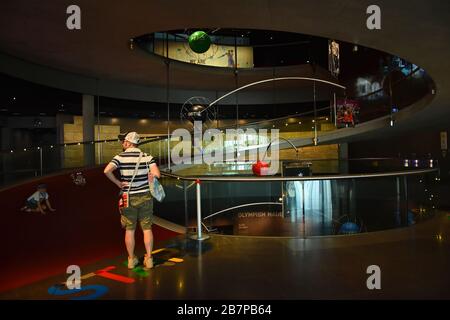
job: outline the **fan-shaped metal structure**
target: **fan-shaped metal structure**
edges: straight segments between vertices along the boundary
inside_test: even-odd
[[[204,97],[198,96],[194,96],[185,101],[181,108],[180,115],[180,120],[186,120],[194,126],[194,121],[201,121],[204,129],[216,127],[216,124],[218,109],[216,105],[209,107],[211,101]]]

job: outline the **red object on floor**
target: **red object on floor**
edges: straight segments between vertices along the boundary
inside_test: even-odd
[[[1,218],[3,228],[0,234],[0,241],[2,248],[0,270],[0,292],[12,289],[66,272],[67,266],[72,265],[82,266],[102,259],[109,258],[122,254],[126,256],[125,246],[123,240],[123,231],[120,225],[120,216],[117,205],[118,195],[118,188],[103,175],[103,168],[82,170],[87,183],[84,187],[76,186],[73,182],[69,172],[47,177],[6,189],[0,190],[0,197],[2,205]],[[57,211],[43,215],[36,213],[26,213],[19,211],[26,199],[36,190],[36,186],[41,183],[47,184],[51,203]],[[154,225],[153,230],[156,243],[173,237],[179,234]],[[138,249],[142,241],[141,232],[136,232],[137,236],[136,242]]]
[[[97,275],[105,278],[120,282],[129,284],[130,283],[134,283],[135,281],[135,279],[128,277],[116,274],[110,272],[108,271],[112,270],[116,268],[115,266],[110,266],[108,267],[103,269],[95,272]]]

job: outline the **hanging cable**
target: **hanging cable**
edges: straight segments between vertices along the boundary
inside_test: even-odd
[[[170,100],[169,102],[170,94],[170,69],[169,50],[168,33],[166,33],[166,58],[165,62],[166,66],[166,90],[167,112],[167,153],[168,171],[171,172],[170,150]]]
[[[316,145],[318,144],[317,135],[317,116],[316,99],[316,83],[317,82],[313,81],[313,99],[314,117],[314,140],[313,138],[314,145]]]

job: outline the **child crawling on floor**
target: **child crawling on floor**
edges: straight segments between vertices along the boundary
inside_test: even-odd
[[[37,186],[37,191],[30,196],[27,200],[25,206],[21,208],[21,211],[28,212],[35,212],[43,214],[46,214],[47,207],[51,212],[57,211],[51,207],[49,199],[49,195],[47,192],[47,187],[44,183]]]

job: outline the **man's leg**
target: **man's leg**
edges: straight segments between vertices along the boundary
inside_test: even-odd
[[[123,228],[125,228],[125,243],[128,254],[128,268],[133,269],[138,263],[138,258],[134,255],[135,243],[135,235],[137,216],[138,212],[136,208],[129,206],[131,207],[123,208],[121,216],[121,223]]]
[[[144,239],[144,243],[146,251],[147,256],[150,257],[151,257],[151,253],[153,249],[153,234],[151,229],[147,229],[149,230],[143,230]]]
[[[135,241],[135,231],[134,229],[132,230],[126,230],[125,233],[125,241],[126,247],[128,254],[129,258],[133,258],[134,257]]]
[[[144,203],[140,210],[139,218],[141,226],[141,228],[143,231],[145,250],[146,248],[146,254],[144,258],[144,269],[148,269],[153,268],[152,250],[153,248],[153,237],[152,228],[153,203],[150,195],[145,195],[142,199]]]

